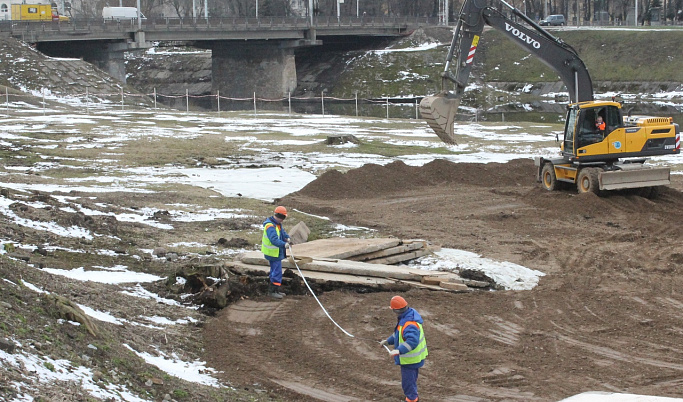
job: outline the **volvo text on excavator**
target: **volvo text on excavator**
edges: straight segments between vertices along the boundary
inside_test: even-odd
[[[641,194],[648,195],[658,186],[670,184],[670,169],[666,167],[651,167],[645,164],[648,156],[680,154],[680,128],[671,118],[622,115],[621,103],[610,101],[594,101],[591,78],[585,65],[573,48],[541,27],[521,12],[502,0],[497,0],[509,10],[510,17],[483,1],[465,0],[460,12],[442,76],[442,92],[423,98],[420,104],[421,115],[440,138],[447,143],[455,143],[454,132],[455,115],[467,83],[484,25],[488,25],[500,31],[515,43],[528,51],[557,73],[568,89],[570,101],[567,110],[563,139],[560,144],[560,154],[555,158],[535,157],[538,179],[547,190],[556,190],[566,182],[575,185],[580,193],[589,192],[599,194],[605,191],[640,187]],[[453,91],[447,88],[453,83]],[[599,116],[602,124],[596,124]]]

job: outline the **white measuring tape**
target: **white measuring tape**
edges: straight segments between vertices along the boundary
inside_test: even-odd
[[[293,261],[296,268],[304,282],[306,286],[317,302],[326,315],[342,332],[350,337],[354,338],[354,336],[341,327],[337,322],[335,322],[314,293],[308,283],[306,279],[295,260],[292,249],[291,244],[288,245],[290,252],[291,260]]]

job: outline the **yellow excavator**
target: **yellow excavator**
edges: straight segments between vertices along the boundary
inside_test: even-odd
[[[509,12],[510,17],[483,1],[465,0],[460,11],[442,77],[442,92],[422,99],[419,108],[422,116],[439,137],[446,143],[455,144],[454,129],[456,113],[469,78],[472,65],[484,27],[488,25],[500,31],[515,43],[528,51],[557,73],[567,87],[570,99],[559,156],[555,158],[536,157],[537,178],[547,190],[557,190],[566,183],[576,185],[579,193],[591,192],[597,194],[612,190],[639,188],[642,195],[649,196],[657,186],[670,184],[670,169],[666,167],[652,167],[645,164],[648,156],[680,154],[680,128],[671,118],[623,115],[620,103],[612,101],[594,101],[591,78],[585,65],[573,48],[541,27],[521,12],[502,0],[498,0]]]

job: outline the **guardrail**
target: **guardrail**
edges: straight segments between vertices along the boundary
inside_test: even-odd
[[[318,30],[321,34],[330,29],[336,30],[340,29],[359,30],[376,28],[383,29],[405,29],[405,27],[413,27],[438,24],[437,18],[421,17],[365,17],[315,17],[312,24],[308,18],[300,17],[272,17],[250,18],[239,17],[219,18],[153,18],[143,19],[140,24],[142,31],[148,32],[161,31],[255,31],[298,30],[312,27]],[[138,19],[81,19],[75,18],[68,21],[0,21],[0,32],[7,32],[14,36],[34,32],[68,32],[91,33],[114,32],[138,32]]]

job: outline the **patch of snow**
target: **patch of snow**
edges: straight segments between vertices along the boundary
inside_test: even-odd
[[[90,281],[100,283],[114,284],[129,283],[136,283],[155,282],[164,278],[150,274],[124,270],[112,270],[106,269],[101,271],[93,270],[86,271],[83,267],[67,270],[51,268],[42,268],[43,271],[81,281]]]
[[[206,374],[208,372],[216,372],[211,368],[207,368],[206,363],[201,361],[187,362],[183,361],[174,353],[170,356],[158,350],[158,356],[154,356],[146,352],[141,352],[137,351],[125,343],[124,346],[133,352],[148,363],[157,367],[168,374],[191,382],[217,387],[222,387],[217,379]]]
[[[503,261],[496,261],[482,257],[478,254],[462,250],[445,248],[435,252],[435,256],[427,256],[419,258],[415,264],[424,269],[431,270],[459,271],[465,269],[470,269],[482,272],[495,281],[495,283],[503,287],[508,290],[531,290],[537,285],[540,277],[545,276],[545,273],[527,268],[517,264]]]

